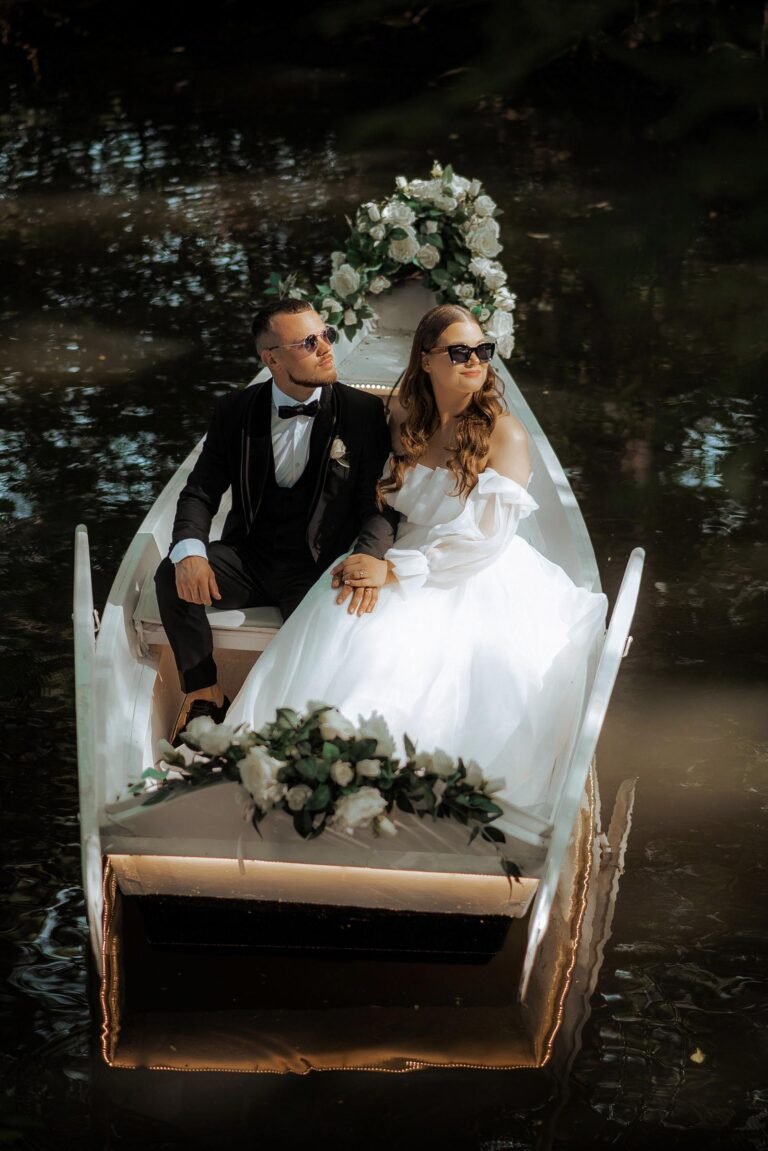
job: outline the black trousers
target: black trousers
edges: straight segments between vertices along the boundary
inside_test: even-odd
[[[256,560],[240,549],[217,541],[208,545],[208,560],[214,572],[222,599],[213,603],[218,608],[224,610],[261,606],[274,606],[279,608],[285,619],[292,613],[322,572],[308,554],[306,561],[293,559],[290,563]],[[155,575],[155,579],[160,616],[176,661],[182,688],[185,693],[212,686],[217,682],[217,670],[213,655],[212,631],[204,607],[181,600],[176,592],[174,564],[167,557],[160,564]]]

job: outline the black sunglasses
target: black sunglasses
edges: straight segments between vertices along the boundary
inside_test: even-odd
[[[473,353],[482,364],[490,361],[495,351],[495,342],[484,342],[476,346],[472,347],[465,344],[453,344],[438,348],[433,348],[429,354],[447,352],[452,364],[463,364],[468,363]]]
[[[280,348],[302,347],[307,353],[312,353],[317,349],[320,338],[330,344],[335,343],[338,335],[337,331],[334,327],[328,326],[319,333],[313,333],[307,336],[302,340],[283,345],[276,345],[264,350],[276,350]]]

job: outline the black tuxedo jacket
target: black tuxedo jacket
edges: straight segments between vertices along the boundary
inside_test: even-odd
[[[306,540],[317,565],[322,569],[355,544],[354,550],[380,558],[393,543],[399,515],[390,508],[380,513],[375,502],[375,488],[391,446],[383,405],[377,397],[338,383],[324,387],[311,432],[310,457],[321,460],[306,526]],[[210,525],[226,489],[232,488],[232,507],[222,531],[222,542],[243,547],[257,514],[268,473],[274,467],[271,437],[272,383],[271,379],[218,399],[201,453],[178,500],[171,547],[189,537],[208,543]],[[347,450],[343,461],[331,458],[331,446],[340,439]]]

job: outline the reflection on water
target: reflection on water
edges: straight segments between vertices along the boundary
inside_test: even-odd
[[[607,591],[614,596],[631,545],[646,545],[650,557],[631,650],[601,747],[601,785],[607,804],[624,777],[639,777],[634,826],[613,929],[584,1038],[567,1083],[552,1071],[516,1079],[501,1074],[335,1075],[286,1080],[110,1073],[89,1057],[79,865],[70,642],[71,537],[76,522],[90,526],[96,601],[102,602],[126,545],[152,499],[204,427],[212,397],[239,385],[253,373],[246,321],[270,270],[316,272],[345,235],[344,214],[368,197],[387,194],[397,171],[421,175],[432,161],[422,145],[364,152],[341,144],[332,127],[350,100],[349,82],[283,77],[277,102],[260,102],[269,82],[256,78],[247,101],[236,74],[230,88],[179,117],[155,97],[109,85],[60,106],[18,91],[2,114],[0,249],[7,272],[0,288],[0,585],[3,591],[3,842],[10,866],[3,879],[3,1063],[14,1097],[6,1126],[40,1120],[25,1136],[37,1148],[77,1140],[84,1146],[220,1146],[222,1134],[271,1133],[275,1144],[303,1138],[308,1114],[315,1133],[369,1147],[403,1145],[402,1115],[424,1142],[472,1148],[642,1146],[664,1134],[695,1133],[697,1146],[759,1147],[767,1109],[757,1030],[765,1009],[765,922],[762,903],[768,738],[764,717],[767,566],[765,546],[766,398],[758,368],[765,350],[764,276],[725,207],[702,198],[703,167],[660,164],[654,154],[601,153],[599,134],[580,148],[534,118],[496,120],[492,112],[429,142],[429,148],[484,183],[501,205],[505,264],[520,299],[519,345],[512,368],[571,477],[590,527]]]

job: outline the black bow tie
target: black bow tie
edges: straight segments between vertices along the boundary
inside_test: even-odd
[[[285,419],[295,417],[301,415],[310,416],[314,416],[317,412],[319,408],[319,401],[315,400],[310,402],[293,405],[284,405],[278,407],[278,414],[280,418]]]

